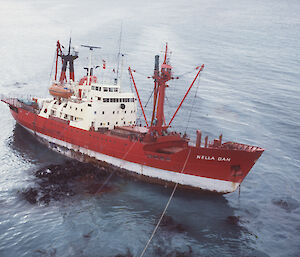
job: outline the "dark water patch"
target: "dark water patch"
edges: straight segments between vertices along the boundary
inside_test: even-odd
[[[37,203],[38,191],[39,190],[32,188],[31,188],[24,190],[22,193],[22,194],[25,200],[26,199],[29,203],[33,204],[36,204]]]
[[[75,195],[84,193],[85,194],[94,195],[113,190],[111,186],[105,185],[103,184],[108,176],[109,172],[103,168],[97,168],[92,165],[87,163],[83,163],[73,160],[69,160],[62,164],[52,164],[42,168],[34,172],[34,176],[38,179],[35,186],[26,189],[21,192],[21,194],[25,200],[32,204],[36,204],[36,203],[48,205],[51,201],[58,201],[66,197],[70,197]]]
[[[53,163],[58,164],[56,163],[61,163],[67,159],[63,156],[53,151],[48,148],[43,144],[36,139],[36,137],[26,130],[23,127],[16,123],[14,129],[12,136],[8,138],[7,143],[8,147],[13,151],[14,155],[21,159],[31,163],[42,163],[46,164]]]
[[[231,225],[239,225],[240,220],[240,216],[229,216],[226,218],[226,222]]]
[[[289,213],[293,211],[299,207],[300,205],[298,201],[297,200],[290,197],[284,197],[286,198],[274,199],[273,198],[272,203],[277,206],[283,209],[287,212]]]
[[[183,225],[175,222],[173,218],[172,217],[168,215],[164,215],[161,221],[160,225],[161,227],[166,229],[170,231],[178,232],[182,233],[182,232],[186,231],[186,227]]]
[[[157,247],[155,250],[155,256],[175,257],[193,257],[198,255],[194,255],[191,245],[190,247],[188,244],[187,248],[189,249],[185,250],[181,250],[175,249],[177,250],[169,251],[168,249]]]

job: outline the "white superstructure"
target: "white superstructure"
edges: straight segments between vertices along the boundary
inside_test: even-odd
[[[44,100],[43,107],[39,115],[48,119],[50,116],[70,121],[70,125],[76,127],[86,130],[92,129],[96,131],[103,128],[113,129],[116,126],[121,126],[136,125],[136,114],[137,110],[136,99],[133,93],[124,93],[120,92],[120,84],[104,84],[95,82],[91,82],[90,85],[75,83],[71,84],[75,95],[68,99],[56,98],[49,100]],[[80,93],[82,97],[78,97]]]

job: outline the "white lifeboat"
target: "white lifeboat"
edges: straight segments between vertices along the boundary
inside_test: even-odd
[[[49,89],[49,92],[52,96],[64,98],[69,98],[73,93],[71,89],[55,84],[52,84]]]

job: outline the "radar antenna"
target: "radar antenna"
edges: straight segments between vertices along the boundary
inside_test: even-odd
[[[93,70],[92,65],[92,53],[94,49],[101,49],[101,47],[99,46],[83,45],[80,46],[83,47],[89,48],[90,52],[89,59],[89,65],[87,69],[88,70],[87,74],[88,78],[87,85],[91,84],[90,83],[90,78],[92,70]]]

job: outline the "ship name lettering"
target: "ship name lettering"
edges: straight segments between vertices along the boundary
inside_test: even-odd
[[[199,155],[197,155],[197,159],[206,160],[215,160],[215,157],[211,156]]]
[[[196,159],[203,160],[212,161],[216,160],[222,162],[230,162],[231,160],[231,158],[225,157],[220,157],[216,158],[213,156],[197,155]]]
[[[231,158],[222,157],[218,157],[218,161],[221,161],[230,162]]]

